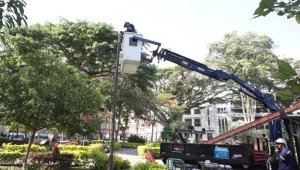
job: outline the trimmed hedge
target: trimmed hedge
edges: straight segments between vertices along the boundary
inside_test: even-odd
[[[159,163],[153,163],[148,162],[144,163],[139,163],[135,165],[134,164],[133,170],[167,170],[167,168],[163,167],[164,166],[157,164]]]
[[[88,151],[89,150],[88,146],[74,145],[58,145],[58,147],[59,147],[61,151],[75,151],[73,150]]]
[[[155,142],[151,143],[146,143],[145,146],[152,147],[160,147],[160,144],[162,143],[158,142]]]
[[[94,160],[95,164],[95,169],[107,169],[108,165],[109,158],[106,154],[99,152],[94,151],[90,153],[90,158]],[[128,170],[130,167],[130,162],[128,160],[124,160],[121,158],[117,156],[114,156],[113,169],[114,170]]]
[[[77,162],[79,160],[85,160],[89,159],[89,152],[84,150],[66,150],[64,151],[60,151],[61,154],[68,154],[73,156],[75,160],[73,161]]]
[[[125,142],[121,142],[120,144],[121,148],[130,148],[137,149],[138,146],[142,146],[144,144],[139,143],[135,143]]]
[[[69,167],[72,165],[73,155],[67,154],[54,154],[56,155],[50,154],[39,154],[33,153],[29,156],[31,164],[35,164],[39,166],[47,166],[64,167]]]
[[[0,146],[1,146],[5,143],[11,143],[16,145],[27,144],[28,144],[29,140],[28,139],[20,140],[13,140],[1,137],[0,140]]]
[[[118,142],[114,142],[114,150],[119,150],[121,148],[121,144]],[[90,142],[93,144],[103,144],[103,140],[94,140]],[[108,146],[110,146],[110,142],[106,142],[105,140],[105,144]]]
[[[140,143],[144,144],[146,142],[144,138],[143,140],[143,138],[136,135],[132,135],[134,136],[130,136],[128,139],[128,142],[133,143]]]
[[[0,152],[0,159],[1,163],[3,160],[4,162],[13,161],[13,162],[17,160],[18,159],[23,159],[23,158],[25,155],[25,153],[17,152],[18,151],[13,152],[9,151],[10,152],[4,151],[2,152]]]
[[[10,143],[3,143],[2,146],[7,152],[17,152],[26,153],[26,152],[28,145],[29,144],[18,145],[14,145]],[[30,152],[44,152],[46,151],[46,147],[45,146],[41,146],[33,144],[31,146]]]
[[[146,153],[149,148],[150,150],[150,151],[155,159],[161,158],[160,157],[160,147],[149,147],[144,145],[142,146],[138,146],[138,154],[140,157],[145,159],[146,157]]]

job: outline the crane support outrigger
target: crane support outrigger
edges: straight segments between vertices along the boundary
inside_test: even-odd
[[[282,118],[283,121],[288,133],[290,146],[292,151],[295,153],[294,144],[292,141],[296,139],[296,155],[300,155],[300,135],[298,138],[297,134],[300,130],[300,119],[296,119],[290,118],[286,115],[285,111],[290,112],[300,109],[300,103],[297,103],[290,107],[284,109],[273,99],[259,90],[252,86],[248,83],[236,76],[232,74],[227,73],[221,70],[215,70],[211,69],[206,65],[193,60],[171,51],[167,49],[161,48],[160,50],[161,43],[147,39],[143,38],[140,36],[136,36],[134,35],[130,37],[128,42],[130,46],[136,46],[139,41],[143,43],[147,43],[152,44],[157,46],[156,50],[152,51],[152,55],[151,62],[155,56],[159,60],[166,60],[186,68],[197,72],[230,85],[241,92],[250,97],[260,102],[270,111],[274,113],[268,117],[264,117],[263,121],[257,122],[254,124],[257,125],[260,123],[266,123],[270,121],[281,121],[277,118]],[[229,133],[231,137],[247,129],[254,127],[250,125],[244,127],[240,127],[241,131],[237,131]],[[170,147],[163,144],[161,146],[161,156],[164,149],[163,146]],[[238,84],[238,86],[228,81],[231,80]],[[274,142],[276,139],[271,138],[271,142]],[[193,160],[199,160],[198,158],[190,158]],[[208,159],[204,158],[200,160]],[[300,160],[298,157],[298,163]],[[216,158],[214,161],[218,161]],[[224,137],[229,137],[225,135]],[[197,146],[198,150],[200,148]],[[215,140],[213,143],[218,140]]]

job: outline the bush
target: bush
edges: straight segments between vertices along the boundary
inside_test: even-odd
[[[108,165],[109,158],[108,157],[105,153],[94,151],[93,150],[90,154],[90,158],[94,160],[95,164],[95,169],[107,169]]]
[[[71,155],[73,156],[75,161],[83,160],[87,160],[89,157],[89,152],[84,150],[67,150],[59,152],[62,154],[66,154]]]
[[[17,152],[26,153],[26,152],[28,145],[29,144],[18,145],[14,145],[10,143],[3,143],[2,145],[5,150],[9,152]],[[41,146],[33,144],[31,146],[30,152],[44,152],[46,151],[46,147],[45,146]]]
[[[95,164],[95,169],[107,169],[108,165],[109,158],[106,154],[99,152],[94,151],[90,153],[90,158],[94,160]],[[115,170],[128,170],[130,167],[130,162],[128,160],[124,160],[117,156],[114,157],[113,168]]]
[[[57,147],[59,147],[61,151],[72,151],[77,150],[88,151],[89,150],[88,146],[74,145],[60,145]]]
[[[93,150],[97,151],[101,151],[102,153],[103,149],[103,145],[101,144],[91,144],[88,146],[88,150],[91,151],[95,151]]]
[[[93,140],[92,139],[91,144],[102,144],[103,142],[103,140]]]
[[[134,164],[133,170],[167,170],[167,168],[165,168],[157,163],[153,163],[148,162],[144,163],[139,163],[135,165]]]
[[[160,158],[160,147],[148,147],[144,145],[142,146],[138,146],[138,154],[140,157],[145,159],[146,157],[146,153],[149,148],[150,150],[150,151],[154,158],[156,159]]]
[[[113,168],[115,170],[128,170],[131,166],[130,162],[128,160],[124,160],[121,158],[117,156],[114,157]]]
[[[120,144],[121,148],[130,148],[137,149],[137,147],[142,145],[144,144],[139,143],[135,143],[125,142],[121,142]]]
[[[151,147],[160,147],[160,143],[159,142],[155,142],[153,143],[148,143],[144,146]]]
[[[58,154],[52,155],[54,154],[41,154],[33,153],[29,155],[30,162],[34,165],[54,166],[63,167],[70,167],[72,163],[73,159],[73,155],[69,154]]]
[[[25,155],[25,153],[17,152],[18,151],[14,152],[10,152],[4,151],[5,152],[0,152],[0,161],[4,163],[14,162],[18,159],[23,159],[23,158]]]
[[[132,135],[134,136],[130,136],[128,139],[128,142],[133,143],[145,143],[145,140],[142,138],[136,135]]]

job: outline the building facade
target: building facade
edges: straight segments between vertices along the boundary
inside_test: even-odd
[[[205,135],[204,133],[201,138],[201,136],[194,136],[196,135],[190,136],[194,139],[196,138],[201,139],[198,141],[205,141],[213,138],[229,131],[232,129],[232,124],[240,120],[244,120],[242,109],[231,105],[232,104],[220,104],[216,105],[213,105],[209,107],[203,108],[202,109],[198,108],[191,109],[191,110],[190,114],[187,114],[183,115],[182,120],[186,122],[194,127],[194,130],[201,131],[204,127],[205,131]],[[265,110],[261,110],[257,109],[257,113],[255,115],[255,119],[257,119],[268,114],[269,113]],[[265,132],[267,128],[267,124],[256,128],[255,133],[260,130]],[[258,133],[262,133],[264,132],[260,132]]]

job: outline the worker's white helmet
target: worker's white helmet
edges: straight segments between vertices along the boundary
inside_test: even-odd
[[[286,140],[282,138],[278,138],[276,141],[276,144],[285,144],[283,145],[287,146],[287,144]]]

